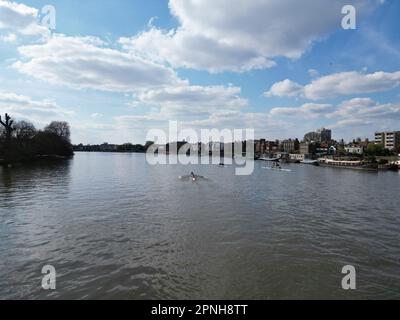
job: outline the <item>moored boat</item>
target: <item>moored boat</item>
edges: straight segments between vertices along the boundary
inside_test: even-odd
[[[341,168],[348,169],[362,170],[373,171],[377,171],[378,169],[378,164],[374,163],[366,163],[362,161],[346,160],[336,160],[325,158],[319,158],[318,161],[320,166],[327,167]]]
[[[306,159],[302,161],[300,161],[301,164],[305,164],[310,165],[319,166],[319,162],[318,160],[314,160]]]
[[[280,158],[269,158],[262,157],[258,158],[258,160],[272,162],[276,162],[280,161]]]

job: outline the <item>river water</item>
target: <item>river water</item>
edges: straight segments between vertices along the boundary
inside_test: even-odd
[[[257,162],[252,176],[235,176],[234,166],[222,168],[215,166],[149,166],[143,154],[77,153],[73,160],[61,163],[0,169],[0,299],[320,299],[400,299],[400,174],[393,172],[375,173],[297,165],[285,165],[292,172],[282,172],[262,169],[265,163]],[[357,290],[349,291],[342,290],[342,267],[351,264],[356,268]],[[48,291],[42,289],[42,268],[51,264],[56,270],[56,290]],[[183,181],[177,177],[192,171],[205,176],[207,180]]]

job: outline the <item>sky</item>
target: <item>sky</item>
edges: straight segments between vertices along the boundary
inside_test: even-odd
[[[143,143],[150,129],[166,130],[170,121],[178,121],[180,129],[255,129],[256,138],[276,139],[301,138],[308,132],[323,127],[332,129],[334,139],[373,138],[375,131],[400,130],[400,3],[395,0],[201,0],[101,0],[27,0],[20,2],[0,0],[0,113],[8,112],[18,120],[28,120],[40,129],[53,120],[66,121],[71,125],[72,143]],[[343,6],[351,4],[356,8],[356,29],[342,29]],[[49,4],[55,9],[55,16],[44,10]]]

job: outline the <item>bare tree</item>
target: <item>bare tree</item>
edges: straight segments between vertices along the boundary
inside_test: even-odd
[[[53,121],[45,128],[45,132],[48,132],[56,135],[66,141],[70,141],[70,128],[68,123],[67,122],[63,122]]]
[[[15,129],[13,126],[14,121],[10,119],[12,118],[6,113],[5,116],[5,122],[3,122],[1,116],[0,117],[0,124],[3,125],[4,129],[5,129],[5,133],[6,139],[7,141],[11,139],[13,131],[15,131]]]
[[[25,121],[20,121],[15,124],[15,135],[17,138],[18,139],[25,140],[33,138],[37,132],[37,131],[33,124]]]

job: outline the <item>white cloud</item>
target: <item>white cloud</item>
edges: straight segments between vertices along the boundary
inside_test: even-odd
[[[355,98],[343,102],[339,105],[336,111],[328,116],[330,118],[336,117],[345,118],[364,119],[368,119],[372,121],[382,119],[395,119],[400,120],[400,103],[393,103],[381,104],[369,98]]]
[[[8,34],[4,36],[0,36],[0,41],[7,42],[11,43],[16,41],[17,40],[17,36],[13,33],[9,33],[11,34]]]
[[[258,137],[262,137],[270,139],[296,137],[302,137],[304,133],[312,130],[323,122],[326,127],[333,129],[339,129],[334,133],[336,138],[352,138],[360,136],[371,137],[376,130],[399,130],[400,110],[400,103],[393,103],[381,104],[369,98],[356,98],[350,100],[344,101],[337,106],[329,104],[322,104],[308,103],[296,108],[273,108],[270,112],[264,113],[245,113],[238,110],[227,110],[217,111],[213,113],[208,117],[200,120],[195,120],[183,122],[187,126],[197,128],[254,128]]]
[[[333,106],[329,104],[322,104],[308,103],[298,107],[279,107],[271,109],[270,114],[274,116],[297,117],[303,119],[314,119],[323,116],[327,114],[333,110]]]
[[[354,72],[344,72],[322,77],[312,82],[304,87],[304,94],[307,98],[316,100],[321,99],[330,98],[338,96],[357,94],[362,94],[386,91],[390,90],[400,85],[400,71],[392,73],[381,72],[377,72],[369,74],[365,74],[352,71]]]
[[[143,59],[132,53],[128,53],[108,48],[106,43],[95,37],[70,37],[59,35],[55,35],[45,43],[20,47],[19,51],[23,58],[13,64],[13,67],[21,72],[41,80],[78,89],[90,89],[117,92],[125,92],[128,97],[131,93],[135,99],[128,105],[146,107],[150,110],[149,114],[135,118],[129,117],[130,122],[141,121],[162,121],[168,118],[172,119],[189,121],[208,117],[215,112],[223,110],[238,110],[247,106],[249,101],[241,97],[241,88],[233,86],[206,86],[190,85],[188,81],[180,79],[171,68]],[[100,113],[91,114],[91,118],[100,118]]]
[[[94,37],[69,37],[61,35],[55,35],[42,44],[22,46],[18,49],[24,59],[13,64],[14,68],[23,73],[44,81],[59,85],[63,85],[80,89],[89,89],[120,92],[133,92],[148,89],[154,89],[169,85],[178,85],[186,83],[177,77],[176,73],[171,69],[140,58],[132,54],[124,53],[114,49],[107,48],[104,42]]]
[[[218,72],[228,71],[241,72],[274,67],[276,57],[298,58],[317,41],[340,26],[341,6],[349,1],[312,0],[298,1],[255,0],[251,1],[227,0],[170,0],[171,13],[178,19],[179,27],[173,30],[157,29],[150,20],[148,30],[132,38],[120,38],[119,43],[122,49],[94,37],[73,37],[56,35],[37,45],[26,45],[19,48],[20,57],[13,67],[22,73],[53,84],[75,88],[120,92],[135,96],[132,105],[149,107],[150,111],[144,115],[131,115],[116,117],[114,124],[95,124],[96,119],[100,121],[101,113],[93,113],[87,125],[71,124],[83,135],[95,129],[107,130],[106,138],[111,132],[117,141],[145,133],[146,129],[165,126],[168,119],[181,120],[184,125],[196,127],[237,128],[251,127],[269,138],[286,136],[285,131],[297,130],[293,125],[276,118],[283,116],[296,116],[300,119],[317,119],[321,118],[344,123],[351,121],[350,103],[336,108],[327,104],[305,104],[298,108],[275,108],[269,113],[243,112],[249,101],[241,97],[240,88],[220,86],[197,86],[179,78],[173,68],[183,67]],[[267,96],[308,96],[316,100],[331,93],[323,88],[334,84],[335,95],[342,95],[351,90],[362,93],[378,86],[379,90],[398,85],[397,74],[382,73],[360,85],[346,83],[346,76],[338,80],[319,78],[305,87],[288,79],[273,85]],[[37,23],[38,10],[26,6],[0,0],[0,5],[8,9],[0,13],[0,28],[7,33],[2,38],[12,40],[21,35],[43,34],[48,31]],[[4,94],[0,99],[0,107],[18,116],[39,121],[56,120],[71,114],[52,101],[33,101],[30,97],[16,96],[7,102]],[[375,116],[397,116],[397,105],[381,105],[372,103],[357,111],[364,121],[368,121],[366,107],[374,111]],[[360,13],[372,7],[373,0],[365,1],[356,0]],[[309,74],[314,78],[318,76],[314,69]],[[306,120],[298,126],[304,127]],[[361,78],[367,75],[359,74]]]
[[[269,127],[279,128],[282,129],[282,121],[272,121],[271,117],[266,113],[261,113],[249,112],[245,113],[240,111],[230,110],[224,110],[215,112],[205,119],[199,120],[188,121],[183,123],[188,126],[192,126],[202,128],[223,128],[236,129],[234,128],[243,129],[247,128],[258,129],[265,129]]]
[[[170,12],[177,18],[180,24],[178,28],[173,30],[161,30],[154,27],[133,38],[123,38],[119,40],[126,49],[156,60],[170,63],[172,66],[206,70],[213,72],[233,71],[240,72],[256,69],[263,69],[276,65],[271,59],[278,57],[298,58],[317,41],[331,32],[339,29],[341,18],[341,8],[349,1],[313,0],[302,1],[294,0],[279,1],[273,0],[202,0],[169,0]],[[373,8],[377,3],[372,0],[365,1],[353,0],[352,4],[356,5],[359,15]]]
[[[330,127],[331,129],[335,129],[342,128],[360,126],[364,126],[374,124],[370,122],[372,121],[367,121],[363,119],[345,119],[337,121],[333,126],[332,124]]]
[[[319,74],[318,70],[314,69],[310,69],[309,68],[308,73],[310,76],[310,77],[315,78],[319,76]]]
[[[291,117],[296,119],[296,127],[306,125],[308,121],[301,120],[311,120],[329,122],[326,126],[332,129],[340,129],[336,136],[342,138],[356,137],[360,136],[369,137],[377,130],[399,130],[400,110],[400,103],[392,103],[382,104],[375,101],[370,98],[355,98],[353,99],[344,101],[337,106],[320,104],[305,104],[296,108],[275,108],[270,111],[270,116],[274,119],[280,119],[283,117]]]
[[[42,100],[38,101],[26,96],[8,92],[0,92],[0,108],[2,113],[9,113],[14,119],[30,121],[38,125],[42,125],[54,120],[62,120],[73,115],[73,112],[64,109],[54,102],[47,100]]]
[[[312,130],[323,121],[328,128],[337,129],[334,134],[337,139],[344,138],[352,138],[360,136],[371,137],[375,130],[389,130],[400,129],[398,125],[400,117],[400,104],[393,103],[381,104],[369,98],[358,98],[345,101],[338,105],[308,103],[296,108],[275,108],[268,112],[245,112],[241,109],[236,107],[228,109],[205,108],[209,112],[181,114],[176,110],[170,110],[166,107],[141,115],[123,115],[115,117],[113,124],[104,128],[108,134],[103,133],[103,126],[98,132],[99,136],[93,137],[96,139],[112,141],[121,143],[126,141],[145,142],[147,130],[154,128],[168,131],[168,120],[178,120],[180,129],[190,128],[199,132],[200,129],[239,129],[250,128],[255,129],[256,137],[261,138],[276,139],[302,137],[304,133]],[[152,104],[165,99],[171,102],[175,99],[164,94],[153,93],[151,98]]]
[[[346,72],[337,73],[321,77],[304,86],[302,86],[290,80],[283,80],[285,81],[275,83],[265,95],[270,96],[303,97],[314,100],[333,98],[340,96],[371,93],[388,91],[397,87],[400,85],[400,71],[391,73],[389,72],[378,72],[367,74],[354,71]]]
[[[49,34],[49,30],[43,26],[38,23],[38,10],[34,8],[16,2],[6,1],[0,0],[0,30],[3,29],[7,31],[11,31],[25,36],[34,36],[36,35],[45,36]]]
[[[276,117],[296,117],[300,119],[343,119],[341,120],[350,119],[379,119],[400,119],[400,104],[393,103],[381,104],[370,98],[355,98],[353,99],[344,101],[337,106],[334,106],[330,104],[324,104],[306,103],[299,107],[280,107],[271,109],[270,115]]]
[[[126,50],[146,57],[159,63],[168,63],[177,68],[181,67],[204,70],[207,70],[213,73],[228,71],[242,72],[254,69],[261,69],[273,67],[276,63],[269,59],[255,54],[252,48],[240,48],[216,41],[200,34],[195,36],[190,32],[181,32],[183,31],[172,32],[160,30],[152,27],[149,31],[142,33],[135,37],[131,38],[121,38],[119,41]]]
[[[224,110],[237,110],[248,106],[248,101],[240,97],[241,89],[237,87],[211,86],[188,86],[169,87],[157,90],[151,90],[137,94],[136,103],[144,104],[155,107],[160,107],[160,111],[161,117],[171,117],[175,119],[186,118],[190,117],[195,118],[207,116],[217,111]]]
[[[288,123],[281,120],[272,119],[268,113],[245,113],[238,110],[223,110],[216,111],[201,119],[188,119],[179,121],[178,124],[179,129],[192,129],[196,131],[200,138],[200,129],[244,129],[249,128],[255,130],[256,137],[269,137],[272,139],[279,138],[283,136],[289,136],[290,127]],[[168,118],[160,117],[158,113],[136,116],[120,116],[115,118],[117,130],[125,137],[134,135],[139,140],[144,141],[146,132],[149,128],[155,128],[163,130],[168,134]]]
[[[269,91],[263,94],[267,97],[277,96],[278,97],[294,97],[299,96],[302,92],[303,87],[297,83],[292,81],[288,79],[273,84]]]
[[[103,114],[101,113],[94,113],[89,116],[92,118],[102,118],[103,116]]]
[[[185,86],[168,87],[156,90],[150,90],[141,92],[135,95],[134,106],[146,106],[151,110],[143,115],[124,115],[115,117],[116,129],[126,139],[131,135],[135,135],[135,139],[144,140],[146,131],[152,128],[168,130],[168,122],[171,120],[179,122],[180,126],[187,128],[198,128],[201,124],[203,128],[224,125],[234,125],[240,128],[245,126],[245,119],[249,119],[250,115],[241,111],[248,106],[248,101],[240,97],[241,91],[240,87],[228,86],[197,86],[183,85]],[[214,120],[223,114],[224,122],[218,123]],[[259,117],[260,126],[264,126],[267,124],[261,120],[266,114]],[[229,115],[235,115],[235,119],[229,122]]]

